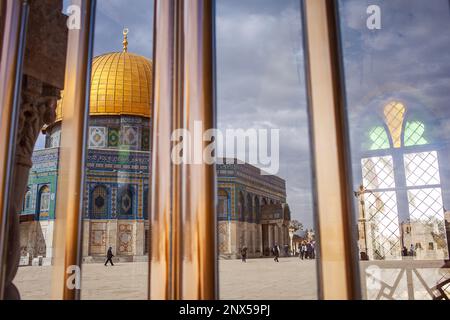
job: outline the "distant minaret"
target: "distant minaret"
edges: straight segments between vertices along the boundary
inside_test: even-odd
[[[128,28],[124,28],[126,29],[123,29],[123,51],[124,53],[128,52],[128,40],[127,36],[129,32]]]

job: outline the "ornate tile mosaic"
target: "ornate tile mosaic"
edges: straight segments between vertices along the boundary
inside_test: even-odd
[[[104,127],[90,127],[89,130],[89,147],[94,148],[101,148],[106,147],[106,128]]]

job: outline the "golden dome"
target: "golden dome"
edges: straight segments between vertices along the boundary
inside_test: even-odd
[[[90,101],[90,115],[129,115],[151,117],[152,92],[152,62],[144,57],[134,54],[126,52],[115,52],[98,56],[94,58],[92,66]],[[56,108],[57,120],[61,120],[62,115],[61,104],[62,98]]]

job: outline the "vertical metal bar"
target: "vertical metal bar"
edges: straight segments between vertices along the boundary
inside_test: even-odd
[[[154,81],[153,120],[152,175],[152,194],[151,199],[152,203],[151,218],[150,254],[149,265],[149,298],[157,300],[172,299],[171,280],[171,243],[172,177],[171,146],[173,93],[174,73],[174,38],[175,0],[155,0],[154,53]]]
[[[191,149],[193,157],[193,163],[183,163],[182,168],[182,233],[183,237],[182,276],[182,299],[214,299],[216,295],[216,271],[217,267],[216,246],[215,191],[215,168],[213,164],[209,164],[202,158],[200,162],[196,161],[196,151],[201,153],[197,155],[203,158],[203,151],[210,142],[204,141],[203,133],[208,130],[214,128],[214,61],[213,57],[214,5],[214,0],[198,0],[194,1],[186,0],[184,4],[184,10],[183,95],[183,126],[191,135]],[[198,130],[199,123],[202,130]]]
[[[356,231],[353,225],[351,198],[352,193],[349,161],[349,153],[346,147],[346,133],[343,112],[344,99],[343,94],[344,85],[340,70],[338,34],[336,18],[336,11],[337,1],[331,0],[303,0],[303,21],[305,33],[305,53],[307,57],[307,71],[310,127],[313,150],[313,156],[315,192],[315,203],[317,215],[317,226],[319,238],[319,294],[321,299],[354,299],[360,297],[360,292],[357,288],[359,281],[357,264],[358,260],[352,237]]]
[[[152,176],[152,219],[150,274],[150,299],[212,299],[216,297],[215,208],[215,174],[214,165],[204,163],[175,165],[171,160],[172,145],[171,136],[174,129],[184,129],[193,134],[196,121],[202,122],[204,131],[214,127],[213,60],[213,0],[155,0],[155,45],[153,123],[154,134],[153,147]],[[203,139],[203,130],[199,136],[192,135],[191,145],[199,145],[202,151],[207,144]]]
[[[181,270],[182,256],[182,249],[181,245],[182,239],[181,233],[182,227],[181,220],[182,198],[182,177],[181,166],[172,164],[172,212],[171,217],[172,221],[171,226],[171,269],[172,299],[178,300],[182,299],[182,291],[181,284],[182,274]],[[174,68],[173,87],[173,102],[172,129],[179,129],[183,128],[183,61],[184,46],[183,42],[184,26],[184,18],[183,14],[184,0],[175,0],[174,15]]]
[[[1,62],[1,56],[3,40],[4,40],[3,38],[5,25],[6,15],[6,1],[0,1],[0,64]]]
[[[16,132],[20,102],[22,75],[22,67],[24,52],[26,32],[26,26],[28,14],[28,5],[25,1],[13,0],[3,1],[2,10],[2,47],[0,62],[0,172],[0,193],[1,197],[0,204],[0,299],[3,299],[5,279],[8,230],[7,225],[8,219],[10,193],[12,189],[14,160],[15,157],[14,152],[16,137]]]
[[[80,29],[69,30],[65,83],[65,97],[63,101],[62,125],[61,132],[60,161],[58,177],[58,197],[56,207],[55,232],[55,262],[52,277],[52,299],[79,300],[80,292],[79,288],[72,288],[66,285],[71,275],[81,276],[76,269],[72,270],[68,267],[81,267],[82,247],[82,230],[81,215],[83,202],[86,152],[87,128],[89,113],[89,95],[93,40],[96,0],[73,0],[72,4],[80,7],[81,11]]]

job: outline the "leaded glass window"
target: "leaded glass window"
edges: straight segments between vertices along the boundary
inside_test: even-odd
[[[389,138],[387,133],[384,127],[382,126],[376,126],[371,129],[369,133],[369,137],[371,141],[370,151],[371,150],[377,150],[386,149],[390,148]]]
[[[434,248],[427,250],[426,256],[432,258],[443,258],[447,253],[444,220],[444,216],[438,153],[429,142],[426,137],[425,124],[418,120],[408,120],[408,109],[402,102],[392,102],[383,107],[384,126],[376,126],[371,128],[368,133],[370,141],[369,155],[361,160],[363,185],[359,193],[363,202],[360,214],[360,230],[366,234],[360,236],[361,251],[366,251],[371,259],[387,259],[400,257],[400,245],[409,248],[411,245],[421,251],[425,248]],[[418,252],[421,259],[426,258],[424,252]],[[383,156],[377,156],[378,152],[383,152]],[[419,147],[421,152],[413,152]],[[410,230],[407,234],[400,230]]]
[[[424,136],[425,132],[425,126],[422,122],[418,121],[408,121],[405,128],[404,137],[404,146],[409,147],[407,146],[411,146],[424,145],[428,143]]]

